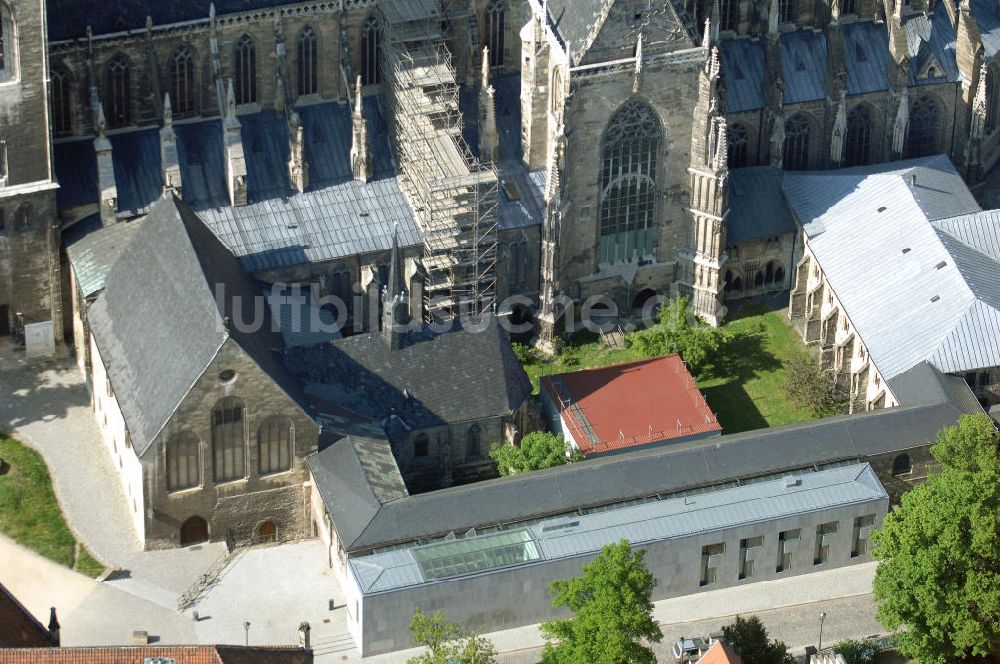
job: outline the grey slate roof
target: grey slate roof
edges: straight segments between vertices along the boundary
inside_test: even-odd
[[[57,207],[64,208],[88,204],[96,204],[99,198],[97,175],[97,162],[92,140],[86,139],[68,142],[56,143],[53,148],[53,157],[55,173],[60,186],[56,193]]]
[[[229,202],[225,171],[223,131],[219,120],[210,120],[202,122],[174,125],[177,142],[178,158],[182,179],[184,200],[195,210],[202,210],[211,207],[227,207]]]
[[[765,51],[763,43],[758,39],[739,38],[721,41],[722,78],[725,84],[725,113],[734,113],[759,109],[764,107],[765,101],[763,94],[764,82]]]
[[[782,33],[780,37],[784,87],[783,91],[785,104],[794,104],[825,99],[827,95],[825,66],[827,61],[827,47],[825,38],[822,32],[815,32],[809,28],[795,31]]]
[[[888,495],[868,463],[827,469],[812,473],[797,475],[795,485],[787,487],[783,478],[699,494],[695,500],[679,497],[575,517],[570,521],[563,519],[546,520],[528,527],[533,547],[541,557],[520,564],[535,564],[597,552],[607,545],[626,539],[635,546],[781,519],[816,511],[888,501]],[[412,547],[353,558],[349,562],[363,594],[368,595],[419,585],[433,581],[425,576]],[[475,548],[477,540],[486,541],[494,535],[481,535],[474,538],[462,538],[463,545]],[[492,568],[498,572],[512,565]]]
[[[833,290],[856,329],[883,378],[889,380],[925,360],[947,374],[1000,365],[1000,262],[977,247],[984,244],[981,238],[995,229],[990,214],[980,228],[980,215],[970,213],[939,228],[934,222],[951,214],[976,212],[979,208],[946,157],[884,166],[886,172],[870,173],[859,180],[840,171],[806,177],[787,173],[785,192],[806,232],[807,240]],[[827,182],[841,195],[833,201],[815,193],[827,191]],[[859,254],[856,250],[857,237],[865,237],[870,250]]]
[[[375,514],[344,513],[339,528],[363,534],[344,544],[349,551],[358,551],[488,527],[556,516],[577,514],[590,508],[721,484],[732,484],[739,478],[749,478],[905,450],[932,442],[941,428],[953,424],[963,412],[982,412],[962,410],[967,403],[939,400],[767,429],[595,459],[530,473],[412,496],[382,505]]]
[[[154,206],[107,277],[105,288],[88,312],[88,319],[138,456],[142,456],[190,389],[226,341],[232,338],[300,407],[306,399],[277,360],[272,349],[281,348],[281,337],[271,332],[270,317],[265,309],[262,329],[255,333],[240,332],[238,323],[227,330],[224,319],[254,321],[254,301],[260,292],[256,284],[243,272],[234,256],[219,242],[184,202],[166,194]],[[223,284],[226,296],[221,304],[215,300],[215,287]],[[234,309],[235,296],[241,297],[242,310]]]
[[[993,59],[1000,50],[1000,14],[998,14],[996,4],[990,0],[970,0],[971,11],[980,31],[980,38],[984,48],[986,58]]]
[[[797,232],[795,222],[782,193],[783,170],[773,166],[757,166],[730,170],[730,207],[726,222],[726,233],[727,243],[736,243]]]
[[[514,412],[531,392],[530,382],[513,352],[506,334],[493,316],[483,320],[481,332],[471,326],[437,334],[426,329],[410,332],[401,349],[392,351],[378,333],[367,333],[346,338],[321,347],[287,349],[285,365],[310,394],[380,421],[394,414],[410,427],[423,427],[502,416]]]
[[[570,47],[574,64],[578,64],[584,56],[588,38],[593,30],[599,30],[600,26],[596,25],[601,14],[604,4],[610,0],[549,0],[547,4],[550,22],[564,44]]]
[[[961,79],[956,60],[956,35],[946,10],[942,7],[937,9],[929,16],[921,14],[909,17],[905,24],[910,58],[909,85],[924,85],[945,82],[955,82]],[[931,59],[937,61],[941,68],[937,77],[918,79],[917,75]]]
[[[163,182],[159,130],[152,129],[112,135],[110,138],[118,199],[118,212],[134,216],[145,213],[151,204],[159,198],[163,190]]]
[[[288,165],[289,155],[288,128],[285,119],[273,111],[263,111],[240,117],[242,139],[247,170],[247,184],[250,201],[257,201],[286,196],[289,192]]]
[[[888,32],[885,22],[861,21],[842,25],[842,31],[845,43],[847,79],[847,95],[856,95],[887,90],[889,86],[888,79]]]
[[[99,215],[96,214],[78,222],[63,232],[63,237],[68,259],[76,277],[77,282],[84,298],[89,298],[104,288],[105,279],[131,240],[134,233],[141,225],[143,217],[130,221],[120,221],[108,227],[103,227]]]
[[[927,362],[922,362],[895,377],[888,382],[892,393],[904,404],[952,402],[965,412],[972,413],[981,410],[981,406],[967,383],[961,377],[942,373]]]

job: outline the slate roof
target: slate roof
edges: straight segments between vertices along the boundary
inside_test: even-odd
[[[202,210],[213,207],[229,207],[229,199],[225,171],[223,131],[219,119],[194,123],[176,124],[174,128],[177,141],[178,158],[181,174],[184,201],[196,210]]]
[[[608,0],[551,0],[547,3],[550,23],[563,43],[570,47],[574,64],[579,63],[585,55],[588,38],[592,31],[599,31],[601,26],[597,25],[605,4]]]
[[[802,29],[795,31],[781,33],[780,38],[782,53],[783,79],[783,100],[785,104],[795,104],[825,99],[827,95],[826,86],[826,78],[827,46],[824,34],[810,29]]]
[[[730,206],[726,221],[726,243],[737,243],[792,233],[796,233],[796,224],[782,193],[783,170],[772,165],[732,169],[729,176]]]
[[[45,648],[59,645],[49,632],[20,602],[7,588],[0,582],[0,662],[4,661],[4,649],[23,648],[28,654],[39,648]]]
[[[973,413],[982,408],[969,386],[962,377],[942,373],[927,362],[921,362],[910,369],[896,376],[888,382],[893,395],[902,403],[908,404],[919,403],[933,403],[949,401],[955,404],[965,412]]]
[[[151,204],[158,200],[163,191],[160,138],[158,129],[150,129],[113,135],[109,139],[111,143],[119,214],[134,216],[147,212]]]
[[[908,85],[925,85],[946,82],[955,82],[960,80],[960,75],[956,61],[956,36],[947,11],[941,7],[929,15],[919,14],[908,18],[905,24],[910,60],[909,78]],[[931,60],[936,60],[941,69],[937,77],[918,79],[917,76]]]
[[[247,181],[249,200],[253,202],[286,196],[290,190],[287,165],[289,158],[288,128],[286,120],[275,112],[270,110],[252,114],[240,116],[242,142],[247,170]]]
[[[759,39],[748,39],[743,38],[723,40],[720,45],[721,50],[722,78],[725,84],[725,113],[734,113],[756,110],[764,107],[765,101],[763,93],[764,85],[765,52],[764,45]]]
[[[0,664],[143,664],[151,660],[172,659],[178,664],[312,664],[314,653],[295,647],[249,647],[221,645],[203,646],[131,646],[75,647],[0,650]]]
[[[301,405],[306,401],[271,350],[282,347],[280,336],[271,332],[270,314],[265,310],[262,329],[256,333],[241,332],[237,323],[227,328],[223,319],[255,321],[254,301],[261,294],[257,285],[244,273],[235,257],[218,241],[184,202],[167,194],[152,207],[149,214],[107,276],[105,288],[89,310],[88,319],[138,456],[143,455],[191,388],[227,340],[232,339],[291,397]],[[225,299],[217,303],[215,286],[224,285]],[[234,310],[237,295],[243,309]]]
[[[845,43],[847,79],[847,95],[856,95],[888,90],[888,31],[885,22],[860,21],[845,24],[841,27]]]
[[[97,162],[92,140],[86,139],[53,144],[53,153],[55,174],[60,186],[56,193],[56,200],[58,208],[64,208],[97,203],[99,198],[97,175]]]
[[[120,221],[107,227],[103,227],[100,217],[96,214],[78,222],[64,231],[62,235],[70,265],[74,271],[78,285],[84,298],[89,298],[103,289],[107,275],[128,245],[135,231],[140,227],[144,217],[129,221]]]
[[[529,526],[523,536],[533,554],[522,563],[500,561],[490,571],[499,571],[514,565],[537,564],[598,552],[605,546],[626,538],[633,546],[712,532],[800,515],[804,512],[834,509],[846,506],[888,502],[888,495],[868,463],[864,463],[797,475],[792,486],[787,486],[784,478],[702,493],[694,500],[684,497],[671,498],[598,513],[576,516],[570,521],[563,519],[546,520]],[[349,563],[362,593],[370,595],[433,582],[424,572],[412,547],[350,559]],[[475,549],[478,541],[487,546],[497,535],[488,534],[463,539],[457,549]],[[490,548],[483,548],[478,554],[490,557]],[[466,572],[463,576],[478,572]]]
[[[970,0],[971,11],[980,31],[980,37],[987,59],[994,59],[1000,49],[1000,15],[997,11],[997,4],[989,0]]]
[[[494,316],[472,325],[456,325],[450,332],[436,333],[426,329],[411,331],[399,350],[391,350],[378,333],[367,333],[346,338],[321,347],[287,349],[284,363],[310,394],[380,421],[394,414],[410,427],[424,427],[496,417],[514,412],[531,393],[531,384],[512,350],[507,335]]]
[[[525,474],[427,493],[385,503],[374,513],[342,512],[337,528],[361,533],[347,550],[360,551],[504,524],[509,525],[553,516],[585,513],[614,504],[722,484],[734,484],[738,478],[749,478],[910,449],[932,442],[942,427],[952,425],[963,412],[982,412],[980,407],[967,411],[967,398],[956,403],[939,397],[888,409],[742,433],[589,460]]]
[[[786,194],[806,232],[807,240],[829,283],[886,381],[926,360],[947,374],[1000,365],[1000,264],[989,252],[993,243],[982,238],[996,230],[994,215],[969,214],[946,222],[939,228],[935,222],[952,214],[978,212],[978,206],[946,156],[939,156],[919,161],[888,165],[883,173],[872,172],[860,177],[839,171],[807,177],[786,173]],[[856,251],[857,237],[865,237],[870,250],[860,253]],[[834,201],[814,194],[830,189],[841,193]],[[807,199],[823,201],[831,207],[825,210]]]

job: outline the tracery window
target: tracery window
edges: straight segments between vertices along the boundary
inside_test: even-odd
[[[796,0],[779,0],[779,22],[785,23],[786,22],[794,22],[796,18]]]
[[[235,67],[235,100],[237,104],[248,104],[257,102],[257,58],[255,42],[250,35],[244,34],[237,42],[234,61]]]
[[[867,106],[858,105],[848,113],[845,140],[845,146],[844,161],[847,166],[864,165],[870,162],[871,133],[872,125],[870,112]]]
[[[728,162],[729,168],[741,168],[747,166],[748,162],[749,141],[747,128],[744,125],[737,123],[730,126],[727,131],[728,145]]]
[[[194,487],[200,485],[200,475],[199,444],[198,438],[190,432],[180,434],[168,442],[166,450],[167,480],[167,487],[170,492]]]
[[[258,451],[259,471],[261,475],[289,470],[291,466],[291,457],[293,430],[291,422],[286,416],[273,416],[264,421],[258,432]]]
[[[489,54],[489,67],[494,68],[503,67],[505,58],[506,9],[503,0],[492,0],[485,10],[486,43]]]
[[[857,14],[857,0],[838,0],[840,3],[840,12],[841,16],[852,15]]]
[[[191,51],[186,45],[182,45],[173,54],[170,65],[171,85],[170,91],[172,111],[177,114],[187,114],[195,111],[195,96],[194,59]]]
[[[370,16],[365,22],[362,28],[361,51],[362,55],[361,70],[362,84],[370,85],[379,83],[381,79],[379,65],[379,55],[381,35],[377,20],[374,16]]]
[[[69,74],[59,67],[53,67],[51,74],[51,88],[52,102],[53,130],[56,135],[64,135],[72,133],[72,101],[70,79]]]
[[[16,209],[14,220],[14,227],[15,231],[25,231],[29,229],[34,225],[35,217],[35,208],[29,203],[24,203]]]
[[[1000,81],[998,81],[998,76],[1000,72],[995,64],[987,68],[986,81],[986,107],[985,132],[992,132],[997,128],[998,120],[998,113],[1000,113]]]
[[[738,29],[739,15],[739,0],[720,0],[720,30],[727,31],[734,31]]]
[[[787,170],[802,170],[808,167],[810,140],[810,128],[808,120],[800,114],[795,114],[785,122],[785,135],[783,147],[783,167]]]
[[[244,416],[245,408],[243,402],[233,397],[226,397],[219,401],[213,409],[212,418],[213,474],[215,481],[220,482],[243,478],[245,474],[245,451],[246,445],[244,429]]]
[[[5,2],[0,1],[0,82],[16,79],[16,28],[10,8]]]
[[[600,219],[600,262],[611,264],[630,261],[653,253],[657,186],[657,162],[663,134],[662,126],[654,110],[647,103],[634,99],[627,102],[612,116],[605,133],[602,146],[602,185]]]
[[[934,154],[938,151],[938,142],[940,130],[940,119],[938,107],[934,100],[928,96],[923,96],[915,100],[910,108],[909,129],[907,139],[907,158],[912,158],[926,156]]]
[[[318,47],[316,33],[310,26],[306,26],[301,32],[298,39],[298,60],[297,65],[298,95],[300,96],[318,93]]]
[[[124,55],[118,55],[109,63],[107,71],[107,87],[105,117],[109,125],[117,127],[131,124],[131,82],[130,65]]]
[[[466,460],[473,460],[481,458],[481,429],[478,424],[474,424],[469,429],[467,435],[467,443]]]

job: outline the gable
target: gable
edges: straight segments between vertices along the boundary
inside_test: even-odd
[[[574,51],[574,59],[587,63],[593,63],[635,56],[639,35],[642,35],[644,53],[672,51],[693,46],[696,36],[689,35],[671,3],[651,4],[644,0],[617,0],[604,9],[603,20],[593,25],[587,39],[585,52]]]

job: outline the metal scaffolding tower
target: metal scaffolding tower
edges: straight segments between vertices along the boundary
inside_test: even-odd
[[[416,212],[416,218],[424,236],[427,279],[424,292],[426,316],[429,320],[453,318],[463,311],[478,313],[492,310],[496,296],[496,278],[499,178],[494,165],[479,162],[462,137],[462,117],[459,107],[459,90],[444,34],[444,16],[439,0],[382,0],[379,13],[382,36],[381,64],[393,145],[405,189]]]

